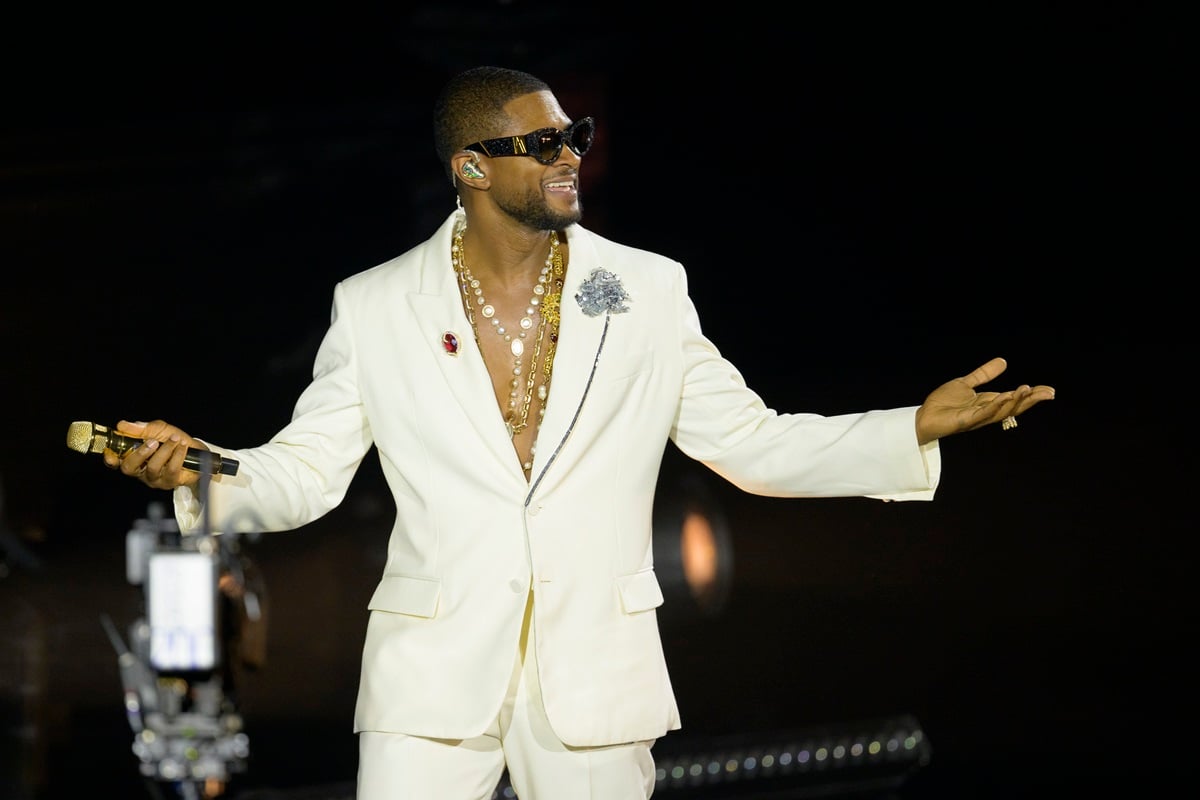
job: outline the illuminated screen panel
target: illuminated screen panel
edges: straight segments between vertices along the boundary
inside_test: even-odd
[[[148,619],[150,627],[150,662],[155,669],[167,671],[211,670],[217,665],[216,608],[217,573],[214,558],[202,553],[168,552],[150,555],[148,569]]]

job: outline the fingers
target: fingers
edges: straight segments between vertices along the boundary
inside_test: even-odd
[[[153,488],[172,489],[187,482],[183,463],[186,455],[187,447],[180,435],[174,434],[165,441],[150,439],[126,455],[121,467],[122,472],[132,475]]]
[[[989,413],[990,421],[1001,420],[1009,416],[1016,416],[1019,412],[1023,398],[1027,395],[1029,387],[1025,385],[1014,390],[999,394],[993,402]]]
[[[1055,392],[1052,387],[1044,385],[1032,386],[1024,384],[1014,390],[998,394],[986,402],[986,416],[989,422],[1000,421],[1007,417],[1016,417],[1027,411],[1040,402],[1054,399]]]
[[[147,439],[141,445],[126,452],[119,456],[117,466],[123,474],[139,477],[149,468],[149,460],[162,444],[156,439]],[[106,461],[108,460],[106,452]]]
[[[176,426],[170,424],[160,419],[147,422],[142,421],[134,422],[123,420],[119,421],[115,427],[118,432],[148,440],[155,439],[164,442],[177,435],[184,443],[190,443],[192,438]]]
[[[1038,385],[1031,388],[1029,396],[1034,403],[1046,400],[1054,400],[1056,392],[1054,387],[1046,385]]]
[[[1017,389],[1005,392],[976,392],[976,401],[982,401],[982,406],[976,410],[984,412],[976,416],[980,424],[989,424],[985,420],[992,421],[1011,416],[1017,416],[1042,401],[1054,399],[1055,391],[1053,387],[1046,385],[1031,386],[1023,383]],[[990,360],[962,378],[963,382],[972,389],[987,383],[1002,374],[1008,366],[1005,359],[998,357]]]
[[[120,459],[119,468],[122,473],[133,476],[142,476],[149,470],[153,468],[156,473],[161,472],[170,456],[174,443],[168,442],[164,447],[164,443],[156,439],[148,438],[140,445],[125,452]]]
[[[148,423],[139,421],[137,422],[132,422],[124,420],[119,420],[114,429],[120,433],[132,436],[145,438],[145,433]],[[160,424],[166,424],[159,420]]]
[[[1017,399],[1014,409],[1011,413],[1015,415],[1021,414],[1044,400],[1053,400],[1055,396],[1055,390],[1051,386],[1041,385],[1033,387],[1025,385],[1020,388],[1020,395]]]
[[[183,467],[189,445],[193,443],[192,438],[178,428],[160,420],[149,422],[132,422],[121,420],[116,427],[119,432],[143,439],[143,443],[121,454],[106,449],[104,456],[105,463],[111,468],[118,469],[124,474],[133,477],[154,488],[170,489],[194,482],[194,478]]]
[[[1007,367],[1007,363],[1005,359],[997,356],[975,369],[970,373],[961,379],[972,388],[985,384],[994,379],[1004,372]]]

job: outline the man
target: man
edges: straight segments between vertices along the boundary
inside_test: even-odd
[[[180,529],[195,532],[207,514],[215,531],[296,529],[338,506],[363,458],[374,444],[398,508],[383,575],[371,600],[354,725],[360,741],[359,800],[406,797],[469,800],[489,798],[505,769],[522,800],[649,797],[655,784],[651,745],[681,724],[655,620],[662,595],[652,564],[651,513],[657,476],[667,440],[747,492],[778,497],[870,496],[885,499],[932,499],[940,475],[939,438],[996,423],[1012,427],[1016,416],[1055,394],[1050,386],[976,392],[1007,367],[997,358],[933,390],[921,406],[843,415],[781,414],[767,408],[701,331],[682,265],[668,258],[614,243],[581,227],[579,166],[595,134],[591,118],[570,119],[545,83],[523,72],[481,66],[449,80],[435,106],[435,146],[461,204],[428,240],[396,258],[342,281],[334,288],[332,320],[315,360],[313,380],[297,401],[291,423],[261,447],[233,450],[199,441],[163,421],[118,424],[118,431],[147,439],[124,456],[106,450],[105,464],[174,494]],[[214,476],[205,498],[197,497],[198,473],[182,467],[189,445],[239,460],[239,474]]]

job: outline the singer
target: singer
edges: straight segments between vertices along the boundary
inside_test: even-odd
[[[702,330],[681,262],[609,240],[582,226],[583,166],[599,122],[569,115],[546,83],[525,72],[488,66],[466,70],[445,84],[433,107],[434,148],[447,178],[447,215],[428,239],[384,263],[345,279],[332,288],[332,318],[290,422],[261,446],[233,449],[199,440],[163,420],[118,423],[117,432],[146,442],[122,454],[106,448],[104,464],[157,489],[172,490],[181,531],[195,531],[206,510],[216,531],[253,517],[270,530],[299,529],[340,504],[361,461],[375,448],[397,506],[388,559],[370,602],[354,728],[359,737],[358,800],[413,797],[466,800],[489,796],[505,770],[522,800],[650,797],[655,783],[652,743],[681,725],[655,617],[663,598],[652,560],[650,506],[667,441],[746,492],[775,497],[865,496],[892,500],[932,500],[941,474],[940,439],[1017,417],[1056,394],[1048,384],[987,391],[1008,365],[994,357],[933,388],[919,405],[830,416],[770,409]],[[241,462],[238,475],[215,475],[201,510],[197,472],[187,468],[188,448],[204,448]],[[718,148],[703,158],[731,157]]]

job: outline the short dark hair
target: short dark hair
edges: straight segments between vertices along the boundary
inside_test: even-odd
[[[471,143],[496,136],[507,125],[509,118],[502,108],[512,99],[535,92],[550,91],[550,87],[542,80],[526,72],[495,66],[480,66],[465,70],[450,79],[438,95],[434,105],[433,128],[435,150],[449,177],[454,180],[450,162],[455,153]]]

